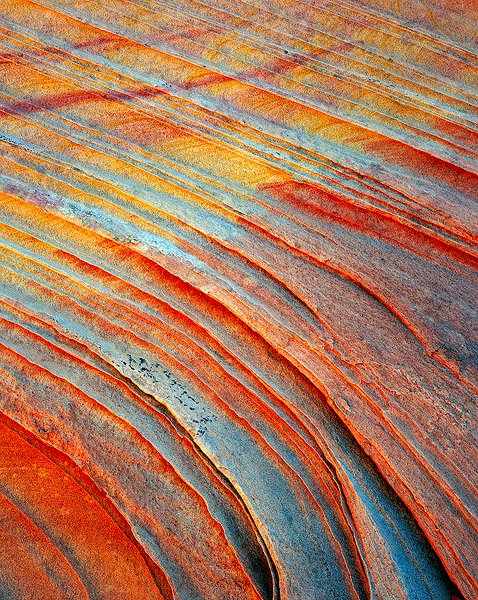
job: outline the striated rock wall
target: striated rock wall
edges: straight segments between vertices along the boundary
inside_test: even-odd
[[[373,0],[338,2],[330,0],[1,0],[0,17],[0,598],[7,600],[476,600],[478,596],[478,466],[477,391],[478,7],[474,0]]]

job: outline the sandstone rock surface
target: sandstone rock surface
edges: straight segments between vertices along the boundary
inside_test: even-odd
[[[478,6],[474,0],[351,0],[344,2],[329,0],[2,0],[0,10],[0,597],[7,600],[476,600],[478,596],[478,237]]]

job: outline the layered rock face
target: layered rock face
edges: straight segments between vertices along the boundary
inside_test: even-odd
[[[478,131],[478,8],[474,0],[347,0],[204,0],[2,0],[0,10],[0,598],[7,600],[470,600],[478,599],[477,266]]]

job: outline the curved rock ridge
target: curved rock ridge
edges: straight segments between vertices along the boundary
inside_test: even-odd
[[[2,0],[0,14],[0,598],[11,600],[474,600],[478,599],[478,235],[478,7],[474,1],[364,0]]]

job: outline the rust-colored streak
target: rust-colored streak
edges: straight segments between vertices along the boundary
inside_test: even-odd
[[[139,597],[158,600],[162,598],[139,552],[112,521],[110,516],[65,472],[41,453],[4,425],[0,425],[1,436],[0,457],[2,522],[18,545],[28,549],[34,560],[42,565],[27,569],[28,562],[23,563],[19,556],[1,556],[26,570],[17,579],[17,583],[25,587],[22,593],[27,594],[28,586],[34,583],[41,590],[47,584],[56,583],[63,593],[55,595],[46,589],[42,592],[45,598],[86,598],[94,596],[101,598],[135,598]],[[12,578],[15,574],[5,562],[2,566],[2,572]],[[41,568],[46,572],[42,580],[34,570]],[[101,560],[97,560],[99,548],[101,552]],[[15,587],[15,581],[9,585]]]
[[[474,2],[238,0],[35,0],[8,0],[0,3],[0,597],[6,600],[60,599],[271,600],[474,600],[478,597],[477,306],[478,95],[477,10]]]

